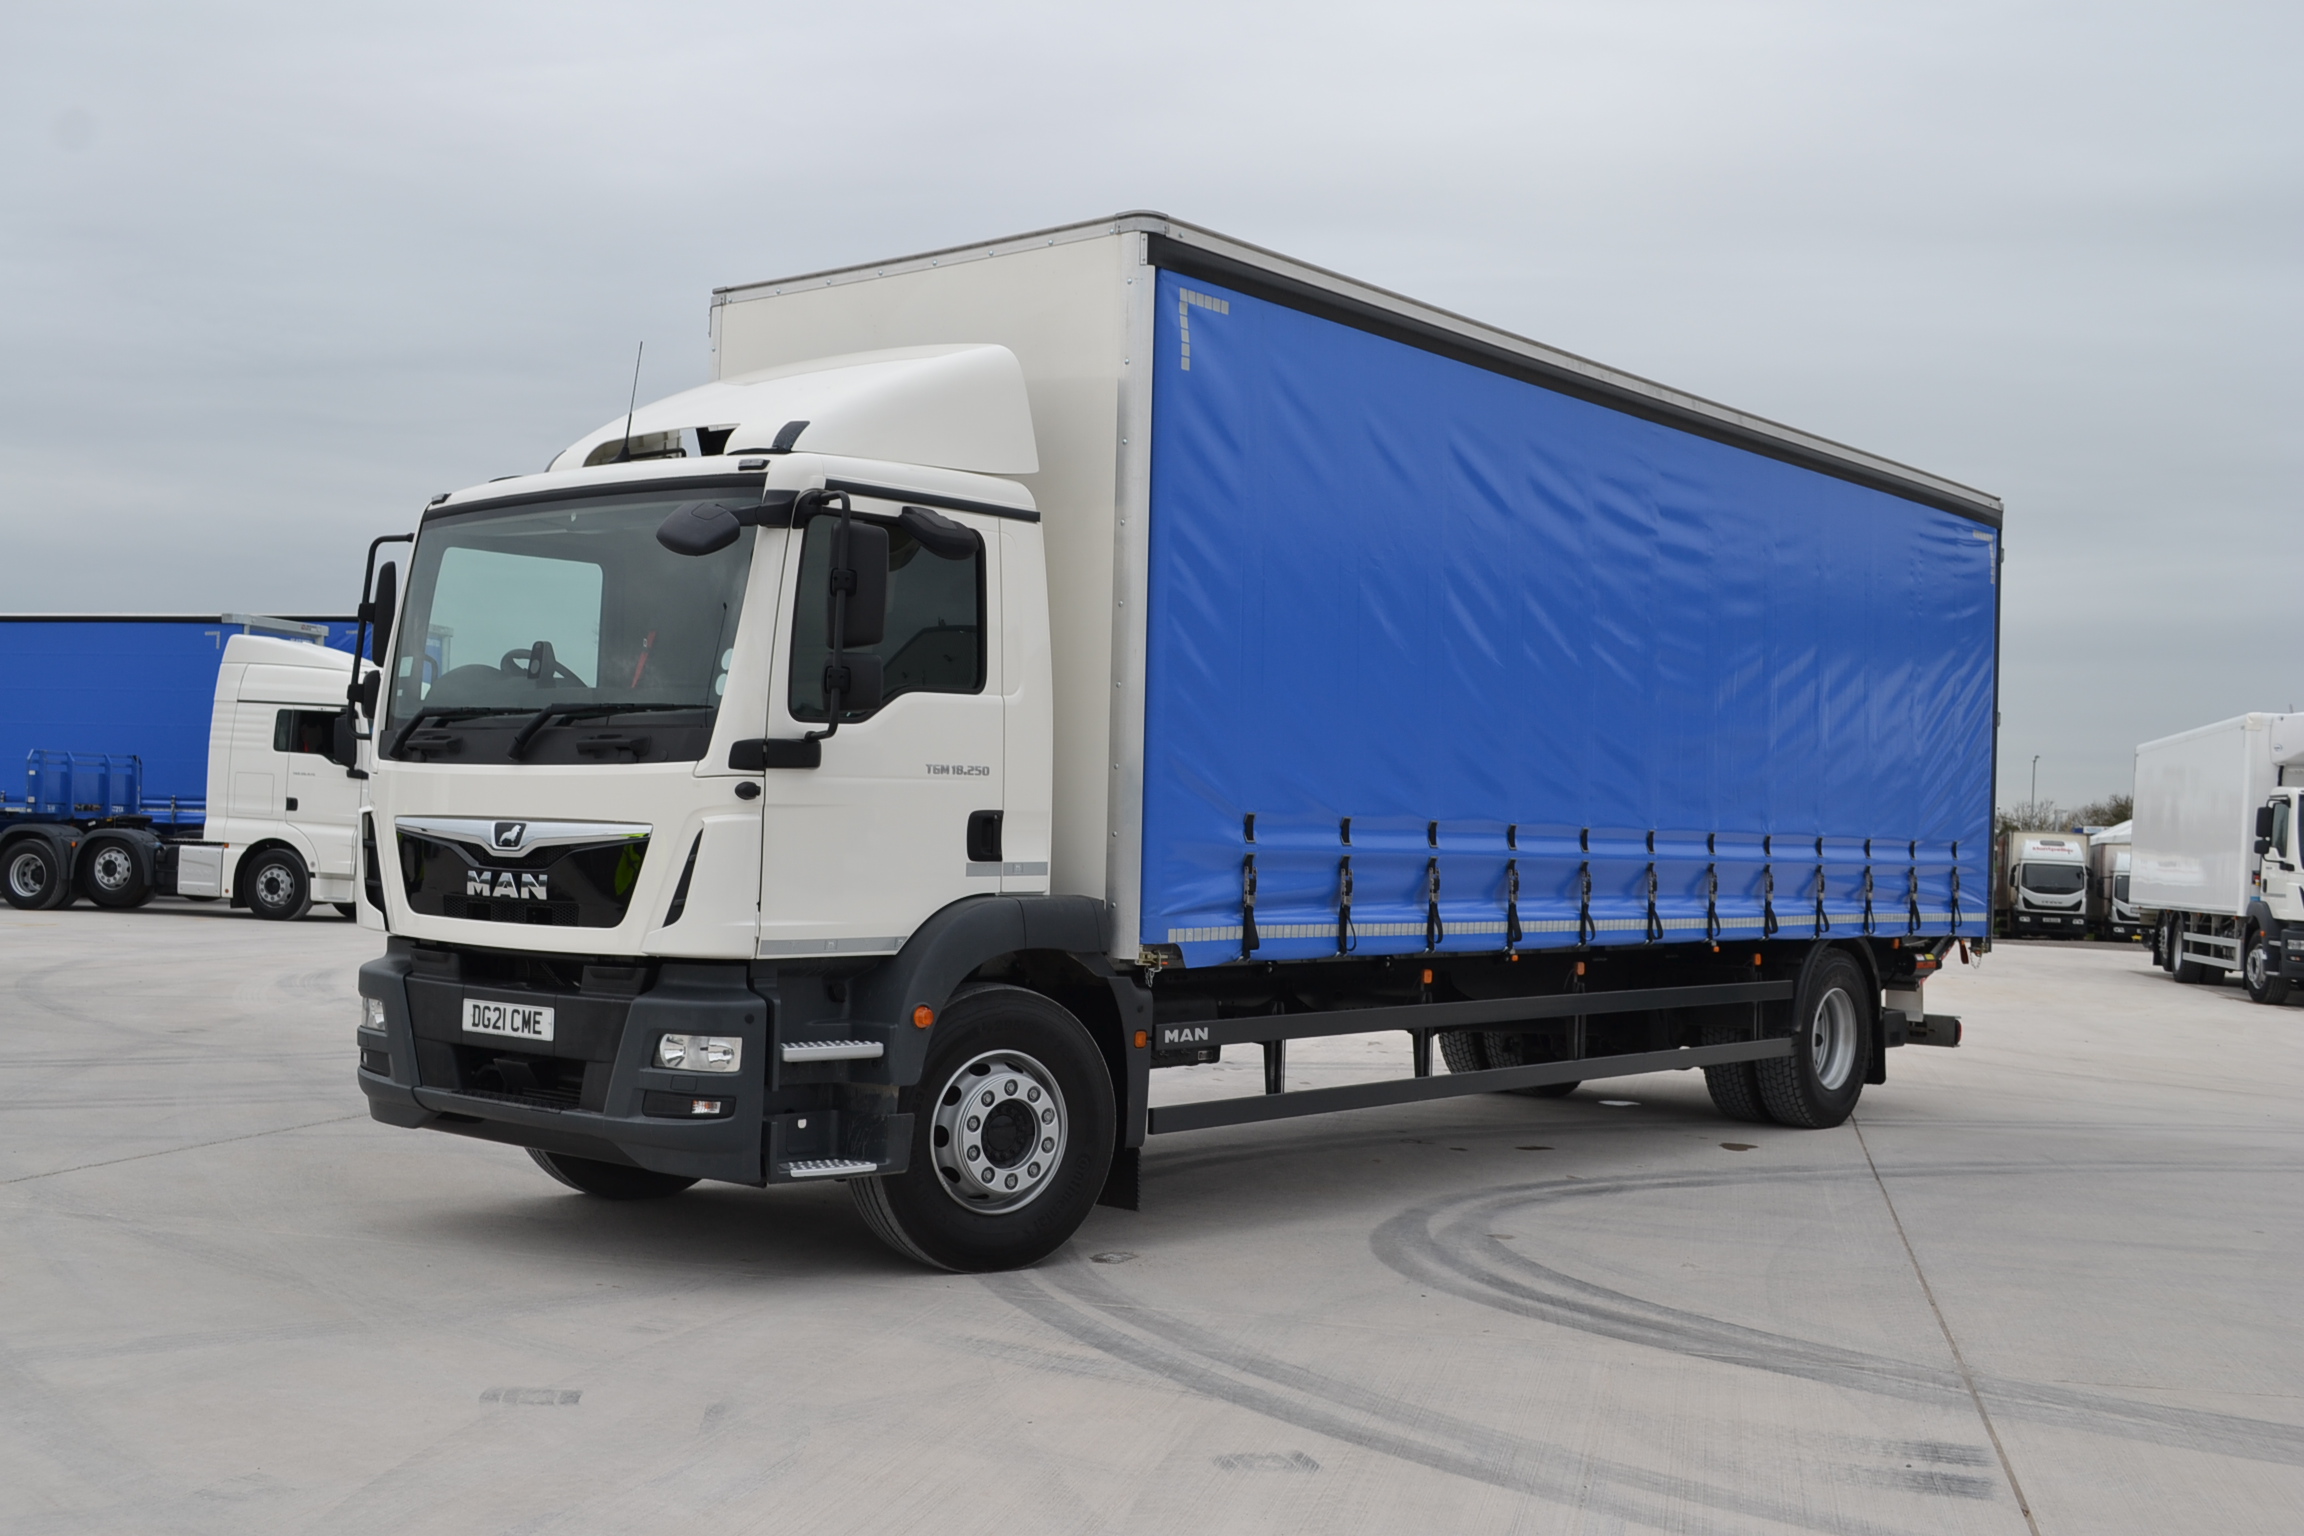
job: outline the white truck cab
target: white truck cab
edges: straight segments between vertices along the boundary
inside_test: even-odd
[[[2085,908],[2088,882],[2087,837],[2074,833],[2058,834],[2015,832],[2005,837],[2002,912],[2008,933],[2077,938],[2085,935],[2088,920]]]
[[[317,644],[256,635],[230,637],[216,681],[207,774],[208,817],[200,843],[184,844],[178,854],[176,892],[190,897],[222,897],[260,917],[279,921],[301,917],[314,902],[332,903],[351,916],[354,897],[353,839],[361,782],[329,756],[352,673],[352,656]]]

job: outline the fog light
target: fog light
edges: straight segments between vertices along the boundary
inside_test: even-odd
[[[384,1030],[386,1023],[386,1014],[384,1005],[381,999],[363,997],[362,1002],[362,1027],[373,1030]]]
[[[716,1073],[734,1073],[740,1069],[741,1038],[678,1034],[667,1034],[660,1038],[657,1059],[659,1066],[680,1070]]]
[[[715,1099],[693,1099],[691,1103],[691,1115],[716,1116],[723,1112],[723,1101]]]

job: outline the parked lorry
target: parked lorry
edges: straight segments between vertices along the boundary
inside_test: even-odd
[[[89,751],[26,745],[27,788],[22,800],[0,789],[0,895],[18,909],[64,906],[84,895],[98,906],[131,909],[161,894],[230,901],[264,918],[295,918],[318,898],[351,913],[351,841],[359,784],[332,756],[352,751],[343,701],[352,671],[351,653],[323,642],[351,643],[351,624],[227,614],[220,618],[73,618],[30,616],[1,619],[0,751],[47,740],[128,750]]]
[[[2144,913],[2134,902],[2132,888],[2132,820],[2101,829],[2089,835],[2087,912],[2089,933],[2100,939],[2118,942],[2135,942],[2147,939],[2149,931]]]
[[[1996,852],[1996,913],[2002,936],[2085,937],[2087,933],[2088,837],[2079,832],[2002,831]]]
[[[1555,1093],[1619,1074],[1699,1068],[1723,1114],[1808,1127],[1840,1124],[1900,1043],[1956,1044],[1959,1021],[1924,1010],[1923,984],[1957,946],[1987,943],[2000,503],[1949,481],[1686,395],[1160,215],[1133,216],[714,294],[714,382],[618,416],[534,474],[442,496],[421,517],[405,581],[373,550],[362,610],[392,634],[385,684],[357,699],[375,754],[361,831],[361,918],[390,936],[359,977],[358,1079],[378,1120],[516,1145],[572,1188],[612,1198],[667,1195],[705,1178],[757,1185],[840,1178],[883,1239],[926,1264],[965,1270],[1029,1264],[1066,1240],[1098,1200],[1133,1208],[1142,1146],[1164,1134],[1477,1092]],[[1377,1031],[1406,1036],[1403,1077],[1308,1089],[1286,1074],[1289,1041]],[[1264,1093],[1152,1106],[1150,1076],[1259,1050]]]
[[[2136,753],[2131,890],[2137,906],[2157,910],[2154,955],[2178,982],[2194,983],[2239,974],[2253,1000],[2262,1003],[2284,1002],[2293,983],[2304,982],[2304,897],[2299,897],[2298,786],[2304,784],[2304,715],[2253,713],[2140,745]]]

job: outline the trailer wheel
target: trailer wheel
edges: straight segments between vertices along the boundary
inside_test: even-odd
[[[2244,944],[2243,977],[2248,994],[2254,1003],[2277,1006],[2286,1002],[2289,991],[2289,983],[2278,974],[2279,961],[2270,941],[2261,929],[2251,929]]]
[[[1755,1063],[1761,1099],[1771,1119],[1796,1128],[1827,1128],[1843,1123],[1859,1101],[1875,1026],[1864,976],[1854,959],[1835,949],[1820,956],[1808,969],[1794,1007],[1794,1049],[1790,1055]]]
[[[604,1199],[621,1200],[660,1198],[678,1194],[696,1183],[697,1179],[612,1163],[530,1149],[530,1157],[553,1179],[571,1189]]]
[[[1035,1263],[1068,1240],[1090,1213],[1108,1174],[1116,1131],[1115,1097],[1102,1054],[1077,1019],[1054,1001],[1020,988],[996,985],[964,993],[938,1018],[919,1084],[902,1092],[900,1104],[914,1119],[908,1172],[851,1180],[850,1195],[867,1225],[892,1249],[935,1268],[967,1272],[1017,1268]]]
[[[134,848],[119,836],[95,839],[82,851],[81,862],[86,893],[97,906],[114,909],[138,908],[151,900],[153,892]]]
[[[59,857],[48,841],[31,835],[11,845],[0,859],[5,871],[4,880],[0,880],[0,891],[11,906],[21,910],[43,910],[66,905],[72,893]]]
[[[290,849],[274,848],[259,855],[248,867],[242,879],[249,910],[256,916],[267,920],[284,921],[302,918],[311,906],[310,882],[300,857]]]

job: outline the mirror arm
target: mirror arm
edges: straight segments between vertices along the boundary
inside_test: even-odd
[[[844,642],[848,598],[856,580],[848,564],[850,557],[851,504],[846,492],[821,491],[805,494],[795,508],[795,523],[803,507],[825,505],[836,498],[840,508],[832,568],[831,651],[827,665],[825,699],[827,724],[824,729],[806,734],[801,740],[818,743],[837,734],[846,688],[830,686],[833,676],[845,677]],[[844,571],[850,575],[845,586],[838,579]]]

